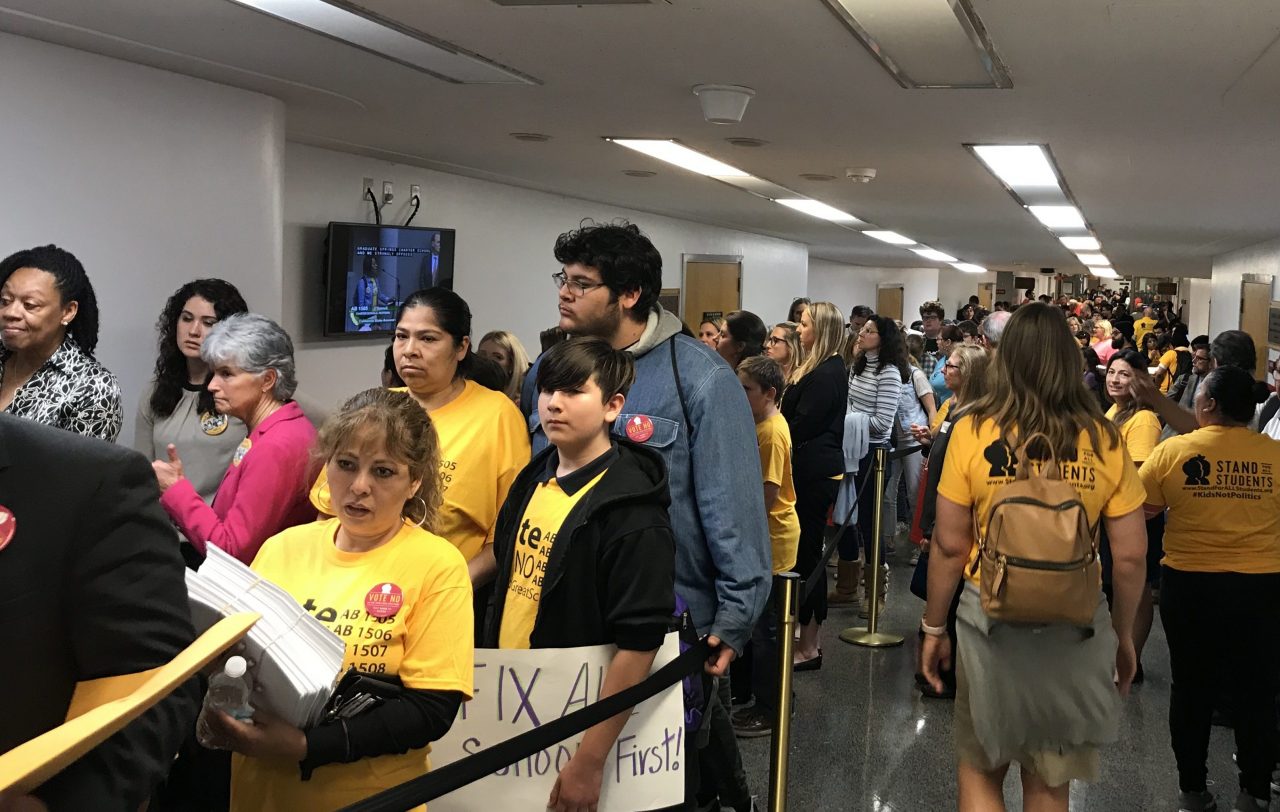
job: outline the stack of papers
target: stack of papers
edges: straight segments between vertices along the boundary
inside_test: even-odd
[[[260,577],[247,566],[211,544],[201,570],[185,572],[193,624],[199,634],[225,617],[247,611],[262,615],[243,641],[243,650],[236,651],[250,661],[249,673],[253,680],[253,706],[270,712],[305,730],[319,722],[342,670],[345,650],[344,641],[318,621],[280,587]]]

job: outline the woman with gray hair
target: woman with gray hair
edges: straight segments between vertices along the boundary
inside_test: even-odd
[[[316,515],[307,498],[309,454],[317,432],[292,398],[296,385],[293,345],[287,333],[269,318],[247,312],[228,317],[211,328],[200,353],[213,372],[208,388],[218,412],[244,422],[249,436],[238,446],[211,506],[205,504],[183,473],[182,462],[174,445],[167,446],[168,461],[152,462],[161,493],[161,504],[197,552],[204,556],[207,544],[212,544],[248,564],[266,539],[286,529],[315,519]]]

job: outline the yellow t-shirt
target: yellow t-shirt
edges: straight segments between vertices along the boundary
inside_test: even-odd
[[[470,697],[473,690],[473,625],[472,592],[466,564],[459,552],[443,539],[408,523],[389,542],[365,553],[342,552],[334,546],[339,520],[329,519],[291,528],[267,540],[252,563],[253,570],[281,587],[345,641],[344,669],[352,666],[367,673],[396,675],[410,689],[456,691]],[[232,767],[232,810],[333,810],[427,772],[429,747],[398,754],[392,754],[318,767],[309,781],[301,782],[297,763],[234,756]],[[376,617],[367,608],[398,604],[400,608],[388,617]]]
[[[1159,440],[1162,430],[1158,416],[1150,409],[1141,409],[1132,415],[1123,425],[1117,426],[1125,446],[1134,464],[1146,462]],[[1106,413],[1106,418],[1113,421],[1119,408],[1114,403]]]
[[[1167,370],[1160,384],[1160,391],[1167,394],[1171,386],[1174,374],[1177,368],[1178,355],[1176,349],[1169,349],[1160,357],[1158,365],[1163,367]]]
[[[1134,321],[1134,336],[1135,344],[1140,347],[1142,346],[1142,341],[1146,334],[1152,330],[1157,323],[1157,319],[1143,317]]]
[[[569,513],[607,472],[607,467],[576,488],[562,489],[560,481],[553,477],[536,486],[523,515],[514,545],[510,579],[505,598],[499,640],[499,649],[528,649],[536,620],[547,563],[558,533]]]
[[[1280,443],[1245,427],[1209,426],[1162,442],[1139,471],[1149,505],[1169,507],[1164,539],[1164,565],[1179,571],[1261,573],[1280,572],[1280,482],[1275,475],[1280,468]]]
[[[965,416],[953,424],[938,491],[940,495],[957,504],[972,507],[977,521],[979,534],[986,534],[987,514],[1000,488],[1016,477],[1016,454],[1000,439],[1000,432],[993,420],[983,420],[979,426],[972,416]],[[1107,435],[1100,429],[1102,449],[1094,449],[1087,432],[1082,431],[1078,440],[1075,459],[1059,461],[1059,466],[1064,480],[1074,486],[1080,495],[1090,524],[1095,525],[1102,516],[1119,518],[1143,506],[1144,495],[1138,472],[1123,445],[1110,449]],[[964,573],[977,586],[981,572],[971,574],[978,555],[976,538]]]
[[[954,395],[946,399],[941,406],[936,410],[934,418],[930,421],[929,426],[931,433],[936,435],[943,423],[948,419],[954,399]]]
[[[772,509],[768,511],[768,521],[772,548],[773,574],[791,571],[795,565],[800,532],[798,518],[795,508],[796,497],[792,472],[792,447],[789,428],[785,418],[778,412],[765,420],[756,424],[763,482],[779,485],[778,496]]]
[[[433,531],[456,546],[468,561],[476,557],[492,534],[498,513],[516,476],[530,460],[530,444],[527,426],[517,407],[502,393],[487,389],[472,381],[467,381],[463,392],[451,402],[429,413],[440,443],[440,476],[443,500]],[[323,466],[311,492],[311,502],[323,514],[332,516],[326,472]],[[401,387],[392,391],[408,391]]]

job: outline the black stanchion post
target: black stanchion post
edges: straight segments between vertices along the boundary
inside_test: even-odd
[[[851,644],[875,648],[901,645],[905,638],[901,635],[882,633],[878,630],[879,621],[881,576],[883,569],[881,550],[882,546],[883,508],[888,450],[883,448],[875,449],[873,465],[874,499],[872,537],[868,543],[869,551],[868,562],[871,570],[867,575],[870,603],[867,627],[850,627],[839,634],[840,639]]]
[[[799,574],[787,572],[773,576],[773,592],[776,605],[769,610],[777,612],[778,658],[778,698],[771,742],[769,793],[769,812],[785,812],[787,800],[791,715],[793,702],[792,691],[794,637],[798,606]]]

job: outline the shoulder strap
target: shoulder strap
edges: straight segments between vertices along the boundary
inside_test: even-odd
[[[675,335],[668,340],[669,345],[671,365],[675,384],[683,415],[687,432],[691,435],[692,431],[692,425],[681,380],[677,361],[675,345]]]

